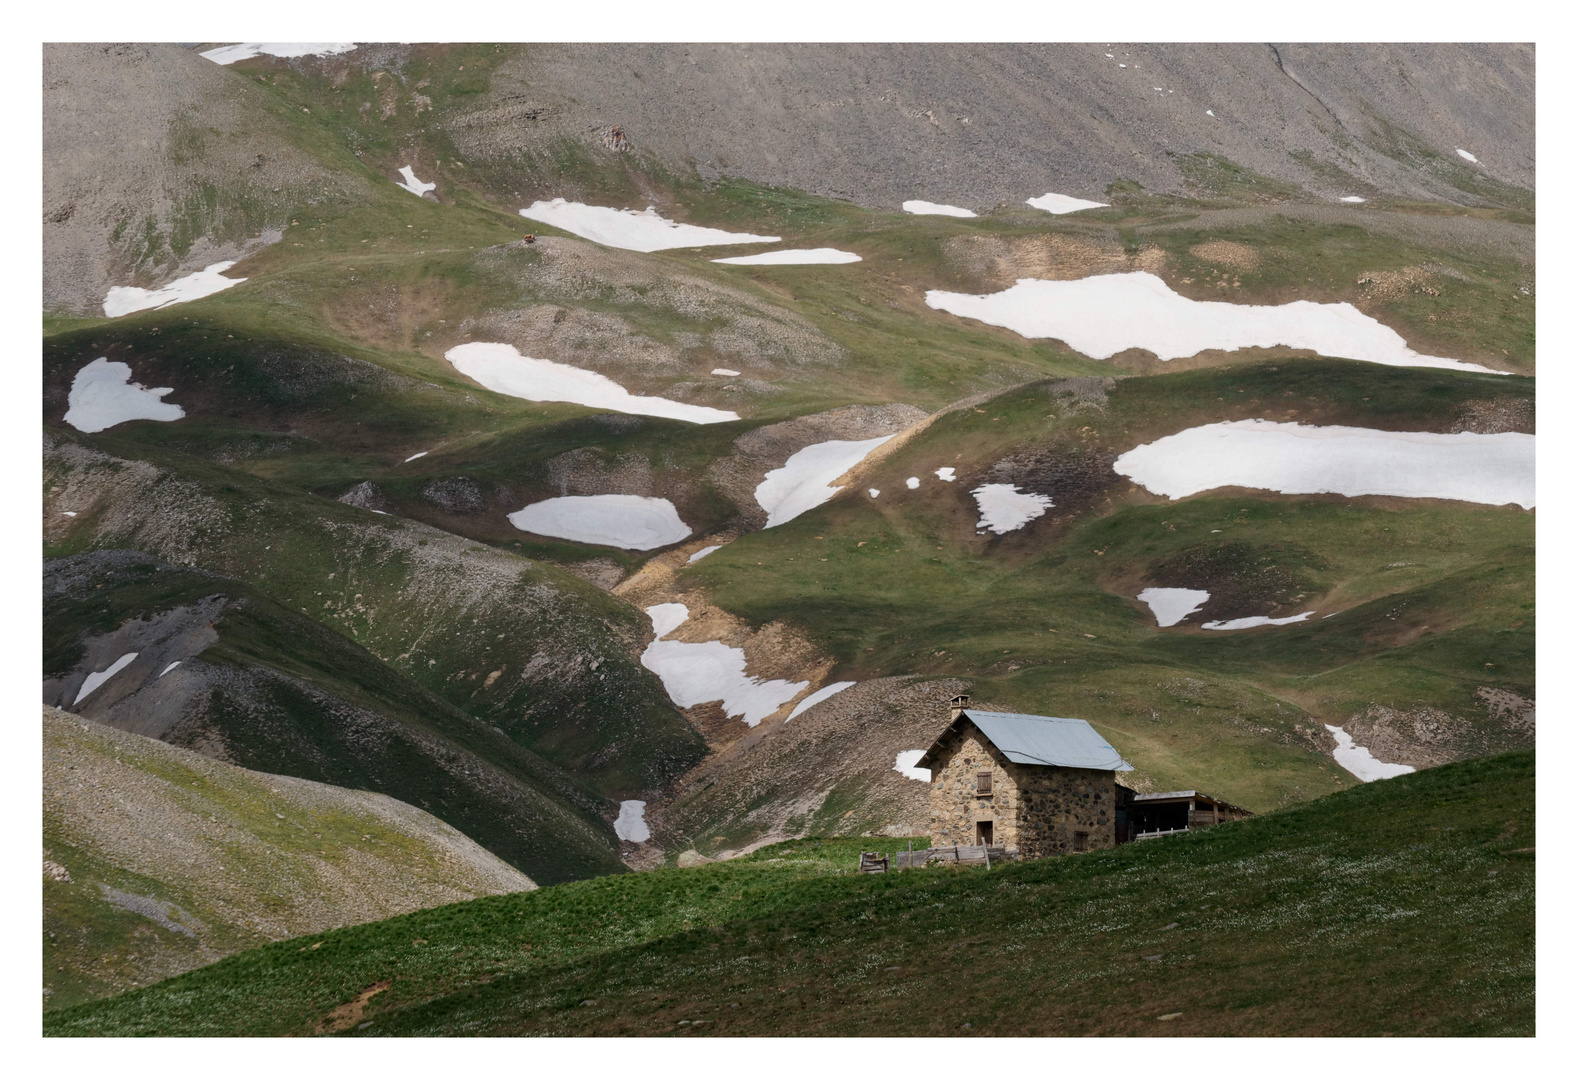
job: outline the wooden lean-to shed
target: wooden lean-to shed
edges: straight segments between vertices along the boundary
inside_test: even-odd
[[[932,770],[930,843],[935,848],[963,845],[1003,846],[1029,859],[1109,847],[1116,843],[1116,773],[1133,769],[1085,720],[969,709],[967,696],[952,699],[950,724],[916,765]]]

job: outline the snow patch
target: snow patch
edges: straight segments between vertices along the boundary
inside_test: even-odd
[[[1339,201],[1346,203],[1353,203],[1355,204],[1367,202],[1365,198],[1357,196],[1343,196]]]
[[[802,699],[794,708],[786,719],[791,720],[823,701],[855,685],[854,681],[835,682],[824,687]]]
[[[177,279],[157,289],[147,290],[131,286],[115,286],[109,290],[102,306],[106,317],[115,318],[143,310],[163,308],[174,304],[192,301],[217,293],[245,282],[246,278],[227,278],[221,274],[235,265],[235,261],[224,261],[208,265],[202,270]]]
[[[73,707],[136,659],[138,653],[132,652],[123,655],[103,671],[89,674],[84,681],[73,701]]]
[[[642,252],[704,246],[778,242],[782,237],[738,233],[674,222],[664,218],[650,205],[645,211],[617,210],[611,207],[592,206],[557,198],[550,201],[539,201],[519,211],[521,216],[544,223],[606,246]]]
[[[1462,361],[1425,355],[1412,351],[1400,335],[1346,303],[1325,304],[1301,300],[1282,305],[1250,305],[1213,301],[1197,301],[1181,296],[1154,274],[1141,271],[1065,281],[1020,278],[1013,287],[995,294],[975,295],[929,290],[925,301],[930,307],[1012,330],[1027,338],[1056,338],[1087,356],[1103,360],[1132,347],[1146,349],[1164,361],[1192,356],[1209,349],[1232,351],[1242,348],[1282,346],[1313,350],[1319,354],[1397,366],[1430,367],[1489,372],[1493,369]]]
[[[662,640],[688,618],[688,610],[682,603],[658,604],[646,609],[658,638],[641,655],[641,664],[658,675],[673,703],[682,708],[720,700],[727,716],[738,716],[752,728],[802,692],[810,683],[779,680],[766,681],[747,676],[744,651],[719,642],[689,643]]]
[[[1276,619],[1263,616],[1246,617],[1232,620],[1203,623],[1201,629],[1217,631],[1245,629],[1262,626],[1279,626],[1302,622],[1315,612],[1307,611],[1297,615]]]
[[[1352,738],[1340,727],[1327,724],[1326,727],[1338,743],[1332,754],[1339,765],[1363,781],[1367,782],[1394,777],[1414,772],[1414,767],[1402,764],[1385,763],[1377,760],[1366,747],[1355,745]]]
[[[832,440],[810,445],[793,454],[781,468],[769,471],[755,490],[755,498],[769,516],[764,528],[770,528],[787,522],[807,511],[827,502],[843,488],[832,486],[832,482],[855,466],[877,447],[895,436],[889,435],[866,440],[850,441]]]
[[[607,494],[603,495],[558,497],[531,504],[507,516],[509,520],[519,531],[633,550],[648,550],[679,542],[691,535],[691,530],[681,519],[672,503],[666,499],[632,495]]]
[[[1042,196],[1025,200],[1029,205],[1056,215],[1066,214],[1086,209],[1102,207],[1109,205],[1104,203],[1089,201],[1055,193],[1048,193]]]
[[[408,463],[428,455],[429,451],[423,451],[410,456],[401,463]]]
[[[902,205],[902,209],[908,213],[918,215],[938,215],[962,218],[972,218],[977,216],[976,212],[963,208],[946,204],[939,204],[921,200],[907,200]]]
[[[1137,598],[1151,608],[1156,619],[1158,627],[1169,627],[1175,625],[1188,615],[1200,610],[1210,597],[1209,591],[1180,588],[1153,588],[1144,589]]]
[[[68,397],[68,407],[64,421],[81,432],[95,433],[127,421],[141,419],[169,422],[181,419],[185,414],[182,406],[159,400],[173,391],[173,387],[147,388],[129,381],[132,373],[129,364],[100,357],[86,365],[75,375]]]
[[[870,488],[869,487],[868,492],[869,497],[873,499],[877,498],[880,494],[880,489]]]
[[[940,480],[947,482],[954,482],[956,479],[954,467],[941,467],[935,470],[934,475]]]
[[[689,556],[687,560],[687,565],[692,564],[712,553],[720,549],[722,545],[712,545],[703,548]]]
[[[916,763],[925,755],[926,750],[907,750],[899,752],[896,756],[893,768],[907,778],[928,783],[932,780],[931,770],[916,767]]]
[[[1456,148],[1455,152],[1463,159],[1472,163],[1479,164],[1479,159],[1471,153],[1461,148]]]
[[[976,524],[976,529],[987,529],[998,534],[1016,530],[1043,514],[1055,504],[1049,497],[1039,494],[1020,492],[1015,484],[985,484],[970,493],[975,497],[981,517]]]
[[[637,843],[645,843],[650,837],[650,830],[644,819],[645,801],[635,800],[625,800],[620,803],[619,813],[613,825],[617,839]]]
[[[737,377],[741,374],[739,371],[725,368],[716,368],[711,370],[711,374],[729,377]]]
[[[913,490],[917,489],[920,485],[920,478],[916,476],[908,477],[905,482],[908,489]]]
[[[618,412],[675,419],[700,424],[739,420],[738,413],[686,404],[659,397],[632,395],[619,384],[598,373],[560,363],[523,356],[510,344],[471,342],[451,348],[445,355],[455,368],[489,390],[527,400],[566,402]]]
[[[714,259],[715,263],[734,265],[792,265],[815,264],[844,264],[862,261],[862,257],[855,253],[832,248],[789,249],[744,256]]]
[[[1525,434],[1398,432],[1339,426],[1321,427],[1254,419],[1194,427],[1127,451],[1114,462],[1114,470],[1153,492],[1175,499],[1220,487],[1244,487],[1294,494],[1388,495],[1401,497],[1449,499],[1493,505],[1514,503],[1528,510],[1535,505],[1535,437]]]
[[[162,670],[160,672],[156,679],[161,678],[182,663],[182,661],[178,660],[169,664]]]
[[[421,198],[426,192],[436,190],[436,183],[420,181],[415,175],[411,166],[405,166],[399,170],[404,179],[398,186]]]
[[[74,517],[77,516],[77,512],[67,511],[61,511],[66,516]]]
[[[325,56],[342,54],[356,49],[356,43],[240,43],[204,51],[198,55],[224,67],[260,55],[267,55],[282,58],[297,58],[305,56]]]

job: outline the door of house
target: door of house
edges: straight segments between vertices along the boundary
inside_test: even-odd
[[[979,846],[991,846],[993,843],[993,823],[989,821],[981,821],[977,823],[976,838],[976,844]]]

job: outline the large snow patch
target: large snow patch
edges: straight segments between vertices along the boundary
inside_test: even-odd
[[[73,707],[93,692],[136,659],[139,654],[134,651],[123,655],[102,672],[94,672],[87,676],[73,701]]]
[[[937,215],[964,218],[972,218],[977,216],[976,212],[963,208],[947,204],[939,204],[921,200],[907,200],[902,205],[902,209],[908,213],[918,215]]]
[[[1104,207],[1110,204],[1084,200],[1056,193],[1048,193],[1042,196],[1025,200],[1029,205],[1056,215],[1062,215],[1086,209]]]
[[[281,58],[297,58],[305,56],[325,56],[342,54],[354,50],[357,46],[353,43],[240,43],[204,51],[198,55],[224,67],[260,55],[268,55]]]
[[[472,342],[452,348],[444,354],[455,368],[483,386],[498,393],[539,402],[549,401],[566,402],[624,413],[676,419],[703,425],[740,419],[734,412],[676,402],[662,397],[632,395],[619,384],[596,372],[522,355],[511,344]]]
[[[650,837],[650,830],[644,818],[645,801],[635,800],[621,801],[619,813],[614,823],[614,830],[617,837],[621,840],[637,843],[645,843]]]
[[[713,262],[734,265],[792,265],[815,264],[844,264],[862,261],[862,257],[855,253],[832,248],[792,249],[768,252],[754,255],[714,259]]]
[[[603,245],[642,252],[693,247],[778,242],[782,237],[738,233],[674,222],[664,218],[652,207],[639,211],[587,205],[558,198],[549,201],[539,201],[519,211],[521,216],[553,226]]]
[[[1147,349],[1163,361],[1193,356],[1203,351],[1279,346],[1311,350],[1323,355],[1384,364],[1493,372],[1490,368],[1458,360],[1424,355],[1411,350],[1400,335],[1347,303],[1325,304],[1301,300],[1282,305],[1253,305],[1191,300],[1173,291],[1163,280],[1147,272],[1098,275],[1068,282],[1025,278],[998,294],[976,295],[930,290],[925,299],[929,307],[1009,329],[1025,337],[1059,339],[1084,355],[1103,360],[1130,348]]]
[[[663,640],[688,618],[688,609],[682,604],[658,604],[646,609],[658,636],[641,655],[641,664],[658,675],[672,701],[682,709],[719,700],[727,716],[738,716],[749,726],[754,727],[804,690],[809,683],[758,679],[747,676],[744,650],[718,642],[690,643]]]
[[[1039,494],[1020,492],[1015,485],[998,483],[982,485],[971,492],[977,503],[981,516],[975,526],[979,529],[988,529],[998,535],[1017,530],[1032,520],[1045,514],[1046,510],[1054,505],[1050,498]]]
[[[1367,747],[1355,745],[1353,739],[1341,727],[1326,725],[1327,729],[1336,739],[1337,744],[1332,755],[1339,765],[1365,782],[1389,778],[1414,772],[1414,767],[1402,764],[1387,763],[1376,760]]]
[[[101,356],[80,369],[74,378],[68,397],[68,409],[64,417],[65,422],[82,432],[95,433],[127,421],[141,419],[172,422],[185,416],[182,406],[160,400],[163,396],[173,392],[173,387],[147,388],[130,381],[131,369],[126,363],[109,361]]]
[[[1323,427],[1258,420],[1225,422],[1188,429],[1127,451],[1114,462],[1114,470],[1153,492],[1174,499],[1219,487],[1246,487],[1295,494],[1335,493],[1347,496],[1372,495],[1448,499],[1495,505],[1514,503],[1528,509],[1535,505],[1535,436],[1517,433],[1462,433],[1398,432],[1339,426]]]
[[[399,171],[404,180],[396,185],[421,198],[425,193],[436,189],[436,183],[422,181],[417,178],[411,166],[403,166]]]
[[[1142,591],[1137,598],[1151,607],[1159,628],[1174,626],[1187,616],[1199,610],[1210,598],[1209,591],[1180,588],[1160,588],[1152,587]]]
[[[691,530],[681,519],[672,503],[668,499],[620,494],[557,497],[531,504],[507,516],[513,526],[525,532],[633,550],[648,550],[679,542],[690,536]]]
[[[146,290],[131,286],[116,286],[109,289],[103,304],[104,315],[113,318],[143,310],[163,308],[174,304],[191,301],[214,294],[244,282],[246,278],[227,278],[221,273],[235,265],[234,261],[224,261],[208,265],[204,269],[175,280],[158,289]]]
[[[781,468],[766,472],[764,481],[756,487],[755,496],[759,504],[769,515],[764,529],[780,525],[832,499],[843,488],[832,486],[832,482],[859,463],[873,450],[894,436],[890,435],[859,441],[833,440],[810,445],[793,454]]]

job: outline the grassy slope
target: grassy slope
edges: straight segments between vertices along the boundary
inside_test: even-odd
[[[1204,494],[1174,504],[1118,483],[1067,524],[1040,523],[1001,538],[976,535],[972,489],[991,464],[1026,443],[1083,453],[1116,452],[1183,427],[1246,416],[1445,431],[1465,401],[1531,395],[1524,380],[1452,376],[1330,360],[1198,371],[1120,381],[1105,410],[1060,410],[1044,388],[1032,387],[944,417],[865,478],[882,496],[847,495],[780,527],[746,536],[681,574],[754,625],[789,618],[841,662],[832,679],[911,671],[973,678],[977,695],[1035,712],[1087,716],[1111,733],[1136,764],[1164,787],[1200,785],[1260,810],[1342,786],[1349,779],[1294,729],[1311,727],[1308,712],[1334,724],[1369,702],[1430,703],[1460,714],[1483,715],[1474,691],[1484,684],[1533,695],[1533,516],[1517,509],[1417,501]],[[1213,594],[1236,587],[1248,607],[1205,612],[1210,618],[1311,609],[1344,614],[1300,625],[1220,636],[1188,628],[1158,631],[1148,610],[1131,599],[1144,585],[1182,584],[1165,571],[1181,559],[1221,551],[1231,555],[1229,577],[1210,583]],[[1284,569],[1262,581],[1244,568],[1260,558]],[[942,463],[959,469],[954,485],[931,479]],[[1479,753],[1512,746],[1488,732]],[[902,481],[911,475],[926,478],[914,493]]]
[[[246,768],[386,794],[434,814],[535,879],[546,883],[621,871],[603,800],[555,767],[387,666],[356,643],[287,609],[244,583],[173,567],[158,567],[151,562],[82,580],[72,594],[55,597],[45,611],[45,676],[67,672],[80,660],[84,638],[220,594],[231,601],[213,625],[220,639],[195,658],[212,668],[272,675],[258,682],[217,680],[217,689],[203,698],[202,720],[193,730],[189,716],[167,734],[173,741],[184,734],[206,744],[218,737],[231,761]],[[373,731],[346,720],[345,705],[371,711],[389,722],[388,729]]]
[[[373,1001],[369,1034],[958,1034],[1094,1034],[1513,1035],[1533,1032],[1533,753],[1522,752],[1431,769],[1234,825],[1082,856],[973,869],[866,876],[849,872],[861,842],[796,841],[735,862],[554,887],[532,894],[485,899],[259,949],[142,991],[46,1017],[48,1034],[305,1034],[334,1007],[383,979],[393,984]]]

